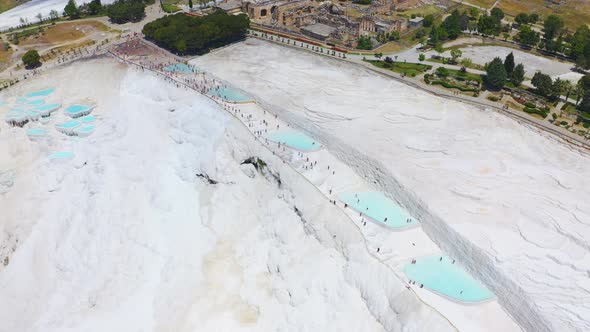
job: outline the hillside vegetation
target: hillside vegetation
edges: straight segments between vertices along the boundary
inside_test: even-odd
[[[207,53],[210,49],[220,47],[244,38],[247,32],[249,25],[249,18],[245,15],[230,15],[220,10],[203,17],[195,17],[186,15],[182,13],[166,16],[144,25],[143,32],[147,40],[151,40],[159,46],[177,54],[186,55],[191,55]]]

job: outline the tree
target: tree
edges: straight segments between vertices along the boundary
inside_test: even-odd
[[[557,98],[561,98],[559,97],[567,92],[567,90],[566,81],[559,78],[558,78],[553,82],[552,89],[552,95]]]
[[[419,56],[419,61],[423,61],[425,60],[425,56],[424,53],[420,53]]]
[[[423,26],[426,27],[431,27],[433,25],[434,21],[434,15],[430,14],[428,15],[426,15],[423,20]]]
[[[249,18],[245,15],[229,15],[221,10],[217,10],[212,13],[202,17],[197,17],[186,15],[182,13],[162,17],[145,25],[142,31],[147,39],[166,49],[178,54],[188,55],[201,54],[206,53],[209,49],[224,46],[228,44],[242,39],[246,36],[249,25]]]
[[[441,25],[441,28],[445,31],[448,38],[451,39],[456,39],[460,35],[461,31],[465,30],[468,28],[467,24],[469,20],[466,13],[461,14],[456,8],[449,16],[445,18],[445,19]],[[441,36],[441,39],[447,39],[445,38]]]
[[[529,15],[525,13],[519,13],[515,18],[516,23],[521,24],[528,24],[529,22]]]
[[[490,16],[494,17],[499,23],[504,17],[505,16],[503,11],[500,8],[496,7],[495,7],[491,10],[490,15]]]
[[[514,69],[511,76],[511,81],[515,87],[517,87],[521,85],[524,80],[525,70],[524,72],[524,67],[522,64],[518,64]]]
[[[140,0],[117,0],[112,4],[107,7],[107,15],[113,23],[121,24],[129,22],[137,22],[141,20],[145,17],[145,3]],[[210,33],[208,30],[206,33]]]
[[[370,50],[374,47],[370,38],[365,36],[360,36],[358,40],[357,47],[357,49]]]
[[[531,24],[535,24],[539,19],[539,15],[535,13],[529,15],[529,23]]]
[[[544,21],[544,39],[549,41],[554,39],[560,33],[564,26],[564,22],[563,21],[559,16],[553,15],[549,15]]]
[[[514,69],[515,65],[513,52],[510,52],[506,57],[504,61],[504,66],[506,70],[508,76],[510,77]]]
[[[435,44],[434,49],[439,55],[440,56],[443,52],[444,54],[444,48],[442,43],[439,42]]]
[[[577,97],[576,102],[576,106],[579,105],[580,100],[584,97],[585,93],[585,90],[581,78],[574,87],[574,92],[576,93]]]
[[[452,49],[450,52],[452,58],[455,63],[459,57],[460,58],[462,55],[462,51],[459,49]]]
[[[483,34],[486,35],[497,35],[500,33],[501,29],[501,21],[496,18],[497,17],[491,16],[483,15],[479,17],[478,26],[478,31]]]
[[[508,33],[503,33],[504,42],[505,41],[507,41],[510,36],[510,34]]]
[[[69,0],[67,4],[64,9],[64,11],[65,15],[69,17],[71,19],[76,19],[80,17],[80,13],[78,8],[74,0]]]
[[[29,50],[23,55],[22,60],[25,65],[26,69],[32,69],[40,66],[41,65],[39,53],[35,50]]]
[[[533,46],[537,45],[539,42],[539,34],[535,31],[529,26],[525,25],[524,25],[520,27],[520,30],[518,34],[518,40],[522,43],[526,45]]]
[[[88,14],[92,15],[96,15],[99,14],[102,9],[102,7],[101,0],[93,0],[89,3],[88,8]]]
[[[57,20],[58,17],[59,19],[59,14],[56,10],[52,9],[49,14],[50,19],[53,21]]]
[[[563,83],[563,87],[566,94],[566,98],[565,99],[566,103],[569,99],[569,97],[573,88],[573,84],[568,80],[564,80]]]
[[[570,45],[571,55],[576,61],[576,67],[582,69],[590,69],[590,28],[586,25],[581,25],[576,31],[570,40]]]
[[[448,35],[447,31],[441,26],[437,27],[436,25],[433,25],[429,34],[430,38],[429,42],[434,45],[438,43],[443,40],[447,39]]]
[[[583,95],[582,99],[578,106],[578,109],[584,112],[590,113],[590,75],[585,75],[579,80],[578,85],[580,85],[580,90],[582,91],[582,95]]]
[[[36,16],[37,20],[38,18],[39,23],[41,23],[43,19],[43,17],[41,13],[38,13]]]
[[[193,7],[193,1],[191,0],[189,0],[189,4],[188,2],[189,6],[189,7],[192,11]]]
[[[540,95],[546,97],[551,97],[552,95],[553,82],[550,76],[546,74],[544,74],[539,71],[537,71],[533,77],[531,81],[531,82],[536,89],[539,94]]]
[[[497,90],[501,89],[504,85],[507,78],[507,74],[504,66],[502,61],[499,57],[495,57],[488,65],[486,71],[486,75],[485,80],[488,87],[492,89]]]
[[[576,59],[575,67],[579,69],[586,69],[589,67],[590,67],[589,63],[590,61],[586,60],[586,57],[582,54],[583,55],[579,55]]]

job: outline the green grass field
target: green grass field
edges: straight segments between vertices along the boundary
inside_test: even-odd
[[[178,6],[174,5],[175,4],[164,3],[163,5],[162,3],[162,8],[165,12],[170,13],[172,13],[177,12],[181,10]]]
[[[364,60],[377,67],[390,70],[397,73],[404,74],[411,77],[414,77],[427,71],[431,69],[433,66],[417,63],[409,63],[399,62],[387,63],[381,60]]]

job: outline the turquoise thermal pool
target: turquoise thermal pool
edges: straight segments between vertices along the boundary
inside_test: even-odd
[[[93,124],[84,124],[79,127],[74,129],[74,133],[78,135],[79,136],[87,136],[91,134],[94,130],[95,129],[95,125]]]
[[[12,121],[10,120],[19,121],[27,119],[28,119],[28,115],[24,111],[18,110],[10,110],[10,111],[6,113],[4,117],[6,121]]]
[[[93,115],[89,115],[78,118],[78,120],[82,123],[90,123],[95,121],[96,119],[97,118]]]
[[[234,90],[227,87],[220,87],[216,88],[211,88],[207,93],[208,95],[221,98],[227,101],[236,102],[244,102],[251,101],[252,99],[244,95],[239,92]]]
[[[25,103],[29,105],[36,106],[42,105],[46,102],[42,99],[36,99],[34,100],[30,100]]]
[[[49,156],[48,158],[52,160],[59,159],[70,159],[74,157],[74,153],[69,151],[63,151],[61,152],[56,152],[50,155]]]
[[[47,130],[43,128],[31,128],[26,131],[26,133],[29,137],[33,138],[42,137],[46,136],[48,134],[48,130]]]
[[[92,111],[93,107],[94,106],[76,105],[71,105],[65,109],[66,114],[67,114],[73,118],[75,118],[83,116],[88,114]]]
[[[313,151],[317,150],[321,148],[321,144],[317,142],[310,137],[300,132],[293,130],[281,130],[270,133],[267,133],[264,137],[269,140],[275,142],[280,143],[292,148],[303,151]]]
[[[170,65],[164,68],[164,71],[173,72],[188,73],[186,74],[199,72],[199,69],[195,67],[192,67],[184,63],[175,63],[177,64]]]
[[[34,110],[38,111],[42,116],[48,115],[52,112],[56,110],[60,107],[61,107],[61,104],[53,103],[55,104],[47,104],[38,106],[33,109]]]
[[[33,110],[30,110],[26,111],[26,113],[28,116],[30,120],[35,120],[39,119],[40,115],[41,114],[36,111]]]
[[[360,192],[358,193],[344,193],[339,195],[339,199],[343,202],[347,204],[353,209],[365,215],[375,221],[395,229],[403,229],[417,225],[417,221],[404,211],[399,205],[382,194],[378,192]]]
[[[80,122],[77,120],[71,120],[66,122],[58,124],[55,125],[56,129],[71,130],[72,130],[77,127],[80,126]]]
[[[47,96],[53,93],[55,89],[51,88],[43,90],[42,90],[29,93],[25,95],[25,97],[30,98],[45,96]]]
[[[409,263],[403,267],[404,274],[417,285],[422,284],[428,289],[443,296],[463,302],[475,303],[489,300],[494,297],[493,293],[475,279],[448,257],[439,255],[417,258],[415,263]]]

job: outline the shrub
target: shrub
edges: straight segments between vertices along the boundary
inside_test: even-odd
[[[430,82],[432,83],[430,84],[437,85],[441,85],[446,88],[451,89],[457,89],[463,92],[472,92],[477,93],[479,89],[467,87],[453,84],[444,80],[434,80]]]
[[[568,122],[566,121],[562,121],[561,120],[560,125],[564,126],[568,125]]]
[[[421,53],[419,55],[419,61],[424,61],[425,59],[425,54]]]
[[[581,125],[585,128],[590,128],[590,123],[586,123],[586,122]]]
[[[536,108],[525,107],[524,110],[524,112],[531,114],[536,114],[540,115],[544,118],[546,118],[548,114],[545,111],[536,109]]]
[[[39,53],[35,50],[29,50],[23,55],[22,60],[25,65],[26,69],[32,69],[40,66],[41,64],[40,57]]]
[[[447,68],[443,67],[438,67],[436,71],[437,76],[442,77],[447,77],[449,74],[449,72]]]

